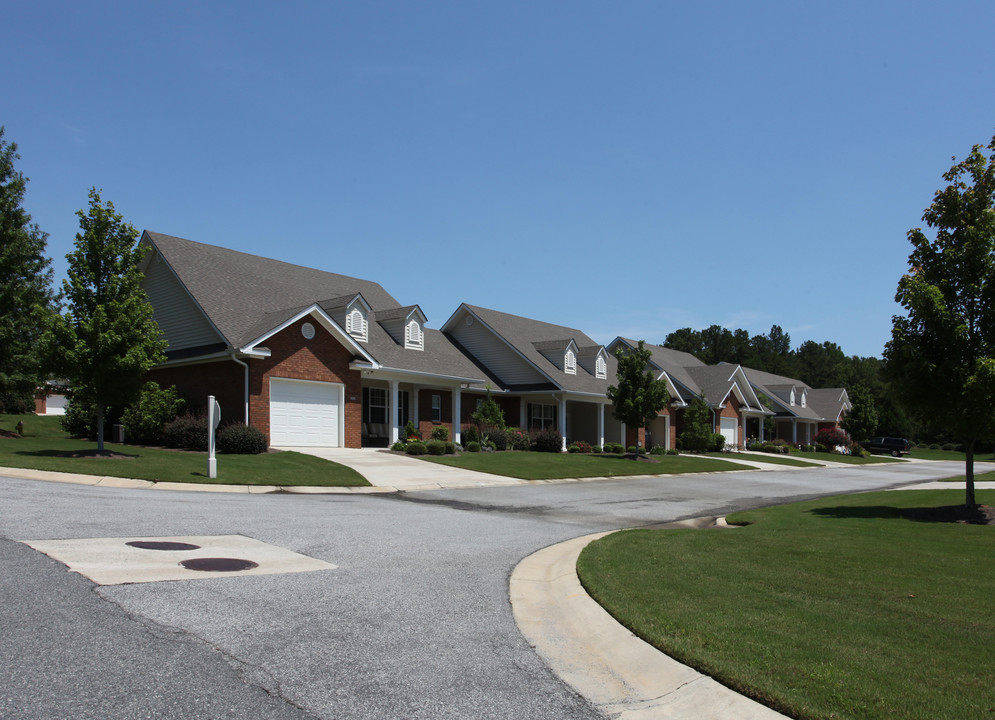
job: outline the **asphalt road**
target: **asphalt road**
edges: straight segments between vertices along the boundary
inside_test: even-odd
[[[962,471],[960,464],[922,463],[856,468],[719,474],[376,495],[250,495],[115,489],[0,478],[0,718],[15,720],[298,718],[357,719],[485,718],[580,719],[602,716],[554,675],[534,653],[515,626],[508,599],[508,574],[523,557],[554,543],[593,532],[651,524],[822,495],[882,488],[950,476]],[[98,586],[17,540],[212,535],[241,534],[335,564],[338,569],[306,573]]]

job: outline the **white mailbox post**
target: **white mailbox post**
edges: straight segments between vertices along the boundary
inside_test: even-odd
[[[214,396],[209,396],[208,401],[208,477],[212,479],[217,478],[217,464],[215,454],[215,448],[216,432],[221,420],[221,410],[219,405]]]

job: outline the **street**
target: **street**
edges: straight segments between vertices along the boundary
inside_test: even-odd
[[[601,714],[564,684],[531,649],[514,623],[508,597],[508,574],[523,557],[551,544],[593,532],[647,525],[824,495],[885,488],[957,475],[964,466],[952,463],[898,463],[864,467],[655,477],[375,495],[226,494],[115,489],[0,477],[0,717],[13,719],[204,718],[510,718],[599,718]],[[242,535],[334,564],[336,568],[311,572],[98,586],[19,540],[169,537]]]

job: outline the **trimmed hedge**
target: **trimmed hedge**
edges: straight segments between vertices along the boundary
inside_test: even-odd
[[[185,414],[166,424],[163,428],[163,444],[171,448],[199,451],[208,451],[208,430],[206,417],[202,417]]]
[[[233,423],[221,429],[217,436],[217,448],[221,453],[232,454],[258,454],[265,453],[268,448],[268,442],[264,433],[255,427],[237,423]]]

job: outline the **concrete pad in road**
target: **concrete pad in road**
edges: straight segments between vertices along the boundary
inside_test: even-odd
[[[23,543],[67,565],[71,571],[79,573],[99,585],[110,585],[178,580],[198,580],[237,576],[278,574],[336,569],[335,565],[241,535],[208,536],[96,538],[60,540],[28,540]],[[189,569],[180,562],[207,558],[221,558],[250,561],[255,567],[233,571],[209,571]],[[183,543],[197,548],[178,550],[162,550],[133,547],[128,542]]]

